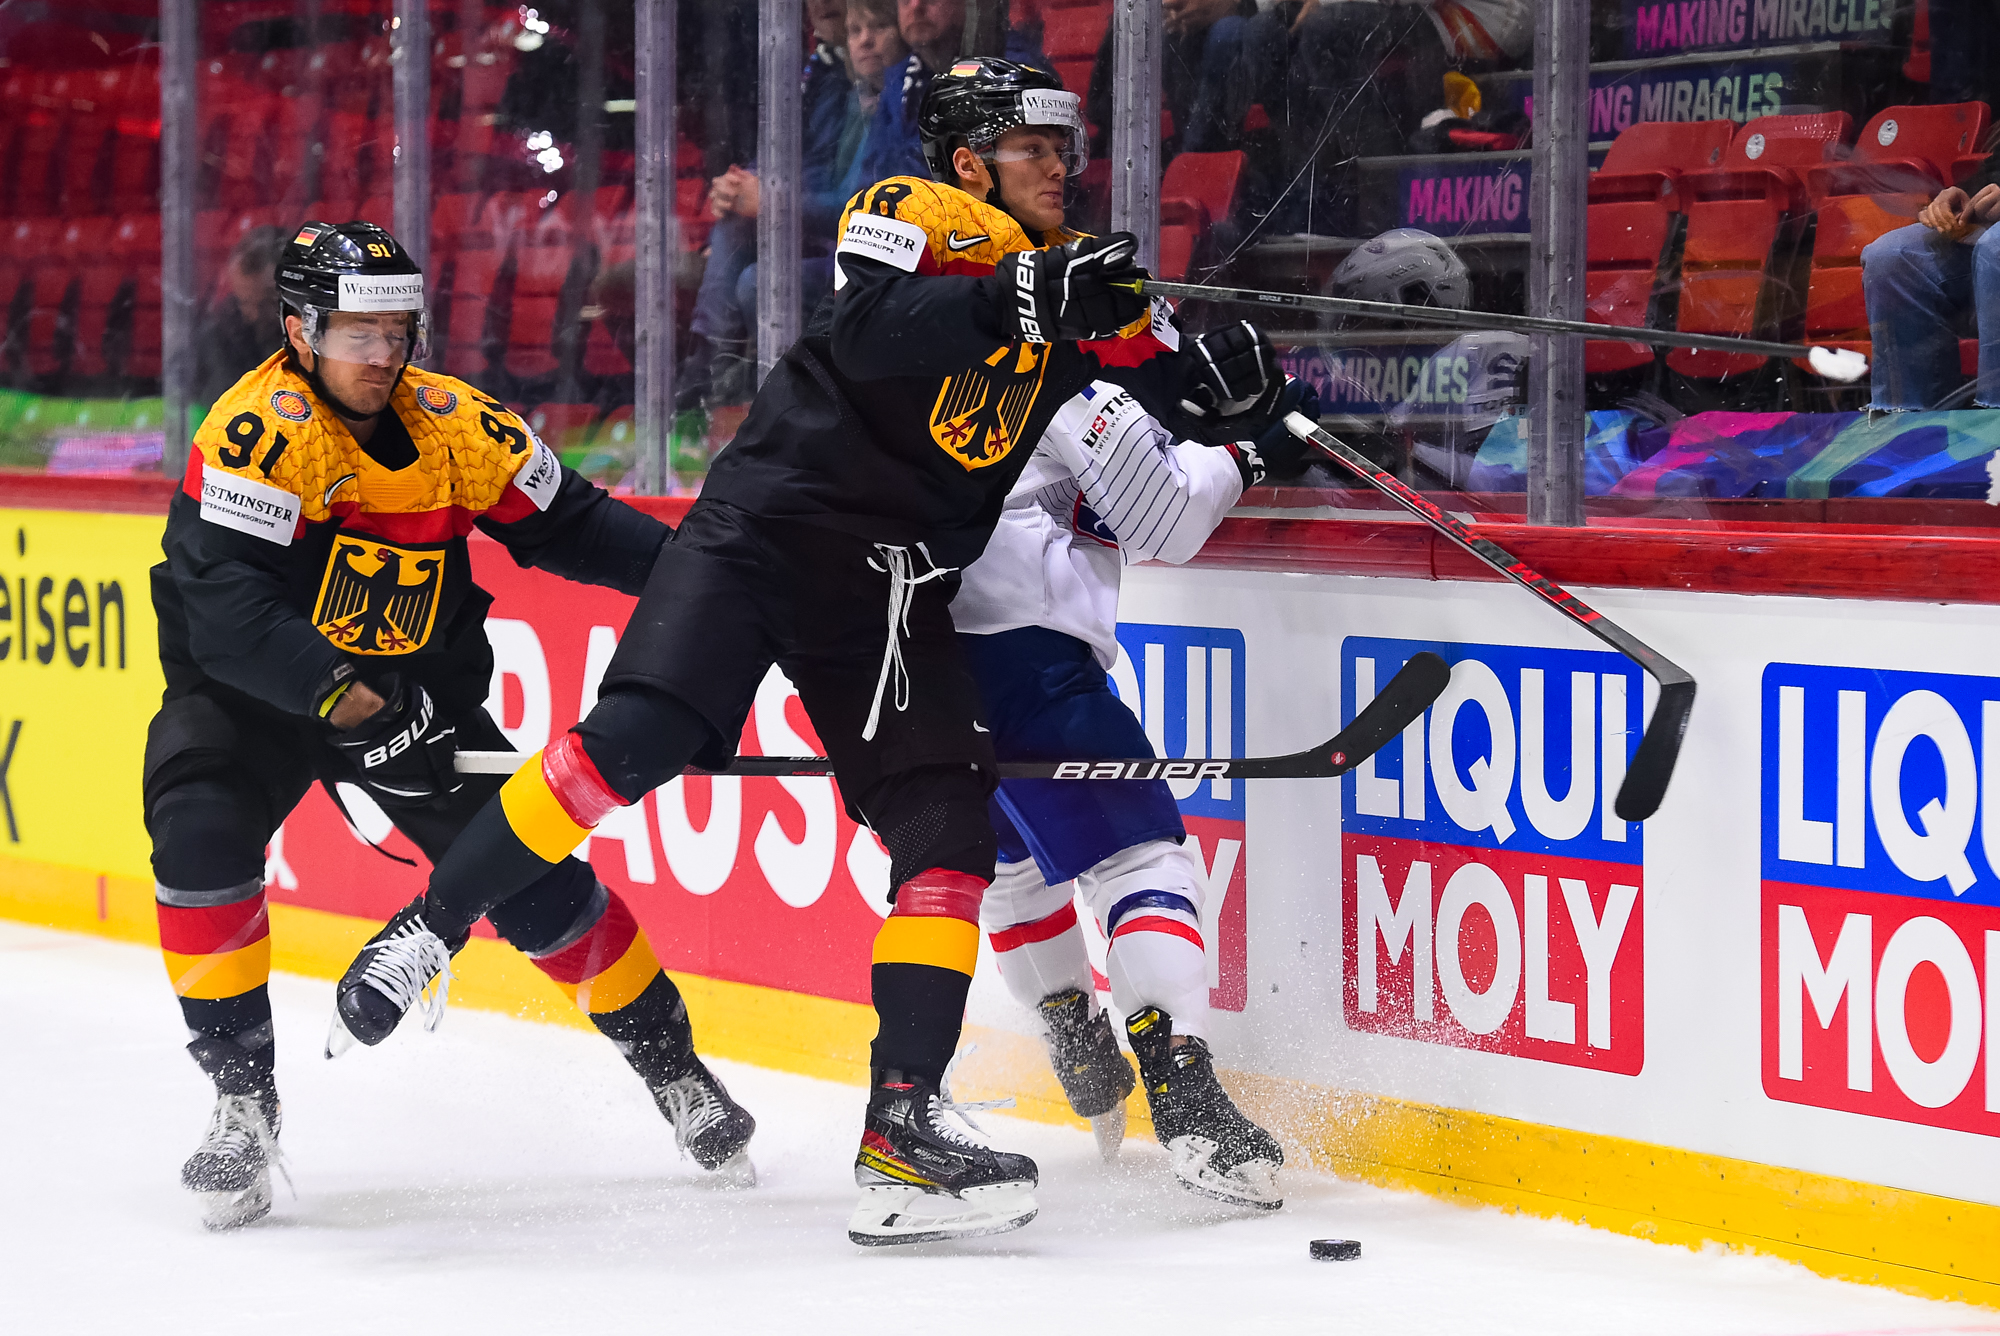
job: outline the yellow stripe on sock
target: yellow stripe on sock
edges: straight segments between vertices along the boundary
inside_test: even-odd
[[[202,1000],[217,1000],[236,997],[268,982],[271,969],[271,940],[267,935],[234,951],[221,954],[184,955],[163,950],[167,971],[177,996]]]
[[[571,819],[549,787],[543,775],[541,753],[537,752],[507,780],[499,792],[503,810],[514,833],[528,849],[548,863],[558,863],[574,851],[590,833],[590,829],[579,825]]]
[[[873,962],[877,964],[894,963],[922,964],[953,970],[969,976],[974,973],[978,952],[978,927],[970,921],[947,917],[891,915],[883,924],[874,942]]]
[[[662,971],[644,932],[636,933],[624,954],[606,969],[576,986],[575,996],[578,1006],[589,1014],[600,1015],[622,1009],[636,1000]]]

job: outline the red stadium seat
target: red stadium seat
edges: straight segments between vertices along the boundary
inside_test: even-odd
[[[506,252],[498,248],[461,248],[451,266],[450,286],[439,326],[445,340],[443,368],[449,374],[471,378],[483,376],[499,353],[499,342],[489,330],[489,310]]]
[[[632,374],[633,366],[601,311],[592,312],[584,337],[583,371],[586,375],[619,377]],[[603,275],[614,268],[633,265],[636,253],[635,248],[628,238],[626,242],[601,245],[597,273]]]
[[[1915,83],[1929,83],[1931,79],[1931,40],[1929,14],[1929,0],[1915,0],[1910,50],[1902,69],[1904,77]]]
[[[64,127],[63,119],[52,111],[39,107],[24,116],[16,133],[12,150],[13,188],[10,212],[17,217],[48,217],[58,212],[59,151]]]
[[[1645,327],[1663,283],[1677,271],[1685,222],[1679,190],[1681,173],[1708,169],[1719,162],[1736,126],[1726,119],[1697,122],[1648,122],[1635,125],[1620,134],[1589,183],[1587,223],[1586,318],[1594,322]],[[1651,347],[1640,344],[1593,340],[1586,343],[1585,369],[1595,375],[1643,366],[1654,360]]]
[[[1182,281],[1213,225],[1231,215],[1246,156],[1240,151],[1227,152],[1178,154],[1167,166],[1161,185],[1159,263],[1159,277],[1169,281]]]
[[[1854,127],[1847,113],[1755,118],[1737,132],[1717,171],[1686,173],[1681,179],[1681,195],[1688,215],[1677,325],[1683,331],[1776,339],[1803,313],[1807,257],[1802,251],[1809,214],[1801,173],[1844,153]],[[1666,354],[1668,366],[1689,376],[1716,377],[1744,374],[1763,366],[1768,359],[1709,350],[1675,349]]]
[[[394,223],[394,200],[392,194],[381,193],[368,196],[352,206],[347,216],[334,221],[348,221],[357,220],[370,222],[393,231]]]
[[[564,298],[574,293],[583,276],[578,270],[578,255],[572,243],[574,235],[561,211],[551,208],[525,234],[514,252],[515,270],[508,316],[508,333],[504,364],[510,375],[527,380],[553,375],[560,367],[554,347],[562,321]]]
[[[1066,88],[1081,95],[1087,92],[1092,69],[1111,18],[1111,4],[1097,3],[1044,9],[1043,18],[1042,48]]]
[[[1982,148],[1991,112],[1984,102],[1891,107],[1877,114],[1862,128],[1851,160],[1807,169],[1805,185],[1817,211],[1817,227],[1805,322],[1804,340],[1868,353],[1871,348],[1860,261],[1862,248],[1888,232],[1907,225],[1952,176],[1956,161]]]

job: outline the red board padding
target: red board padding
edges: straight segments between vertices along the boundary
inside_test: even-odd
[[[1473,528],[1554,581],[1565,584],[1919,602],[2000,603],[2000,584],[1990,576],[2000,565],[2000,532],[1910,526],[1657,520],[1557,528],[1490,522]],[[1496,580],[1500,578],[1422,524],[1412,521],[1248,517],[1226,520],[1191,565],[1207,567],[1429,579]],[[163,513],[174,486],[162,478],[76,478],[0,469],[0,506]],[[669,523],[678,523],[693,501],[681,498],[625,498]],[[1833,502],[1798,503],[1816,515]]]

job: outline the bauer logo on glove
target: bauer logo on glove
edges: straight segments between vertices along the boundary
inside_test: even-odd
[[[362,786],[379,802],[389,806],[443,805],[462,785],[454,766],[456,727],[442,719],[424,688],[395,674],[384,678],[376,688],[387,704],[347,732],[334,734],[332,743],[356,769]]]

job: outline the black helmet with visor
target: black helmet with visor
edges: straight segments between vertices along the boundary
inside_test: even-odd
[[[918,127],[925,159],[934,180],[956,184],[952,160],[957,147],[965,146],[986,163],[995,183],[985,202],[1001,208],[996,164],[1009,156],[997,148],[998,140],[1010,130],[1024,126],[1060,131],[1059,151],[1068,182],[1075,183],[1088,163],[1088,138],[1077,94],[1063,90],[1060,80],[1050,73],[995,57],[974,57],[961,60],[933,78],[919,108]]]
[[[306,343],[318,355],[340,361],[376,362],[386,357],[406,362],[421,360],[428,353],[428,324],[422,272],[391,234],[375,224],[359,221],[337,224],[313,221],[303,224],[279,256],[276,278],[282,313],[299,315]],[[333,335],[331,315],[336,312],[371,314],[407,313],[407,332],[399,337],[383,333],[374,322]]]

